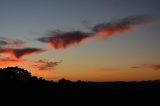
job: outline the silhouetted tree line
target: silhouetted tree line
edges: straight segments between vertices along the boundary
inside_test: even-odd
[[[62,100],[66,99],[79,100],[87,100],[88,102],[88,99],[94,100],[98,100],[98,99],[102,100],[104,99],[109,101],[110,100],[125,100],[123,99],[129,100],[138,99],[138,97],[141,101],[142,97],[144,99],[155,100],[160,97],[160,82],[159,80],[155,81],[151,81],[131,82],[86,82],[79,80],[75,82],[61,78],[58,82],[50,81],[46,80],[41,77],[32,76],[31,73],[24,69],[16,67],[9,67],[5,68],[1,68],[0,71],[0,97],[7,100],[18,99],[22,101],[28,100],[28,102],[33,102],[38,101],[36,102],[41,103],[43,101],[47,102],[51,102],[53,100]]]

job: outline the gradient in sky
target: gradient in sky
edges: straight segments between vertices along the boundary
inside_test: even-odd
[[[73,0],[0,0],[0,67],[17,66],[27,69],[33,74],[51,80],[57,80],[63,77],[70,80],[99,81],[117,81],[150,80],[155,80],[160,79],[160,28],[160,24],[159,20],[160,14],[160,0],[120,0],[122,1],[114,0]]]

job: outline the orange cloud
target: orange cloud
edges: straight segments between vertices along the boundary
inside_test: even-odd
[[[139,25],[144,25],[150,23],[153,19],[152,17],[146,16],[130,16],[116,21],[114,22],[110,22],[106,23],[106,22],[99,24],[95,25],[92,29],[93,31],[97,33],[97,37],[101,37],[104,38],[115,35],[116,34],[127,32],[132,31],[134,28],[134,26]]]
[[[50,70],[55,70],[55,67],[59,65],[61,62],[48,61],[44,60],[35,61],[27,60],[17,59],[19,60],[15,59],[6,58],[2,58],[0,59],[0,63],[1,67],[0,65],[1,69],[3,67],[15,66],[24,67],[26,66],[32,68],[30,69],[41,70],[45,71]]]
[[[160,70],[160,64],[142,64],[144,65],[134,66],[130,68],[137,69],[144,69],[142,70],[147,69],[156,70],[156,71]]]
[[[51,33],[51,36],[47,37],[43,37],[38,39],[38,41],[44,42],[45,43],[49,43],[49,45],[55,49],[67,48],[68,47],[73,45],[77,45],[86,40],[90,38],[91,36],[92,38],[91,33],[86,33],[78,31],[73,31],[71,32],[61,32]]]
[[[18,59],[24,56],[35,54],[44,52],[46,51],[42,49],[32,48],[24,48],[20,49],[6,48],[0,48],[0,53],[1,55],[9,57]]]
[[[101,38],[108,38],[109,37],[120,33],[129,32],[133,30],[133,28],[128,26],[124,27],[114,26],[115,27],[100,29],[102,30],[96,33],[96,37]]]
[[[4,67],[13,66],[22,66],[22,62],[23,64],[24,60],[16,60],[8,58],[3,58],[5,59],[0,59],[0,67]]]
[[[153,18],[148,16],[132,16],[118,20],[114,22],[106,22],[99,24],[96,25],[91,28],[91,32],[86,33],[86,32],[79,31],[61,32],[53,32],[49,34],[51,35],[44,37],[38,38],[37,40],[44,43],[47,43],[52,47],[57,50],[58,49],[62,49],[66,48],[70,46],[77,45],[81,43],[86,40],[97,39],[97,38],[101,38],[105,39],[111,36],[121,33],[128,32],[134,29],[134,26],[141,25],[143,25],[149,23],[153,20]]]
[[[38,68],[38,70],[54,70],[56,66],[57,66],[62,62],[58,62],[48,61],[41,60],[37,61],[32,61],[32,65],[34,68]]]

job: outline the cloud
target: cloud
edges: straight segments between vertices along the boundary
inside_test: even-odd
[[[134,26],[143,25],[151,23],[154,19],[153,17],[149,16],[145,16],[141,15],[143,16],[130,16],[116,21],[110,22],[106,22],[98,24],[93,27],[92,26],[92,31],[96,32],[98,34],[97,36],[103,37],[107,37],[112,36],[112,35],[121,33],[128,32],[134,29]]]
[[[91,36],[92,38],[92,34],[91,33],[87,33],[79,31],[64,32],[61,31],[57,32],[53,32],[49,35],[51,36],[46,37],[42,37],[37,40],[45,43],[48,43],[55,49],[67,48],[69,46],[73,45],[77,45],[84,41],[85,40],[90,38]]]
[[[43,52],[45,52],[45,50],[36,48],[24,48],[24,46],[26,43],[27,42],[18,39],[14,39],[2,37],[0,37],[0,54],[1,56],[5,56],[16,59],[22,58],[24,56],[35,54]]]
[[[32,66],[39,69],[40,70],[54,70],[56,66],[57,66],[62,62],[56,62],[48,61],[41,60],[33,62],[33,65]]]
[[[160,64],[142,64],[144,65],[134,66],[130,68],[137,69],[144,69],[142,70],[146,69],[149,69],[157,71],[160,70]]]
[[[143,16],[131,16],[112,22],[106,22],[95,25],[89,29],[91,30],[91,31],[87,33],[86,32],[78,31],[72,31],[66,32],[62,31],[54,32],[50,33],[48,36],[39,38],[37,40],[44,43],[48,43],[52,47],[55,49],[62,49],[66,48],[70,46],[77,45],[84,41],[94,39],[98,39],[100,38],[105,39],[111,36],[121,33],[128,32],[134,29],[134,27],[140,25],[144,25],[152,22],[155,18],[154,18],[150,16],[146,16],[142,15]]]
[[[118,71],[120,69],[114,68],[99,68],[101,69],[97,69],[97,71]]]
[[[8,43],[8,42],[1,40],[0,41],[0,47],[3,46],[7,45]]]
[[[24,48],[20,49],[8,48],[0,48],[0,54],[4,56],[10,57],[18,59],[28,55],[36,54],[40,53],[45,52],[45,50],[36,48]]]
[[[12,39],[1,37],[0,40],[0,48],[4,48],[8,47],[6,48],[10,47],[15,48],[19,47],[19,48],[24,46],[24,45],[27,43],[23,41],[18,39]]]
[[[55,67],[59,65],[61,62],[57,62],[44,60],[35,61],[29,60],[20,59],[20,60],[8,58],[0,58],[0,67],[16,66],[23,67],[26,65],[28,67],[32,69],[40,70],[43,71],[41,70],[46,71],[55,70]]]

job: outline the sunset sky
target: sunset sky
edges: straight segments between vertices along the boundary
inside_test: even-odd
[[[29,70],[34,75],[50,80],[57,80],[64,78],[75,81],[75,80],[94,81],[128,81],[151,80],[160,80],[160,4],[160,0],[0,0],[0,67],[17,66]]]

